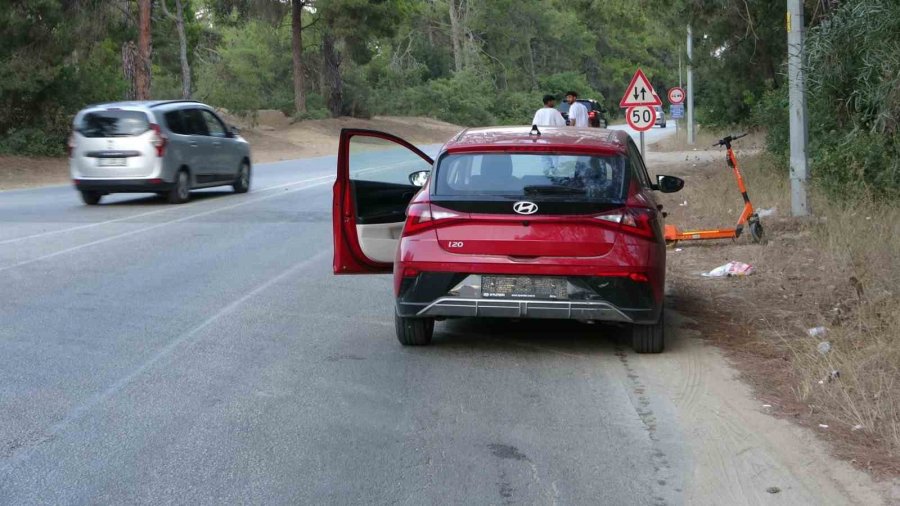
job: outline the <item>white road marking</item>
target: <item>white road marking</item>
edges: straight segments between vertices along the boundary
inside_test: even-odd
[[[169,206],[165,208],[146,212],[109,220],[56,230],[3,240],[0,240],[0,245],[7,244],[42,237],[80,230],[99,226],[157,214],[175,210],[181,210],[192,207],[205,201],[195,201],[181,206]],[[332,176],[323,176],[320,178],[307,179],[265,187],[251,192],[251,194],[264,192],[273,189],[293,186],[318,179]]]
[[[307,182],[320,181],[309,185],[282,192],[278,192],[262,197],[249,200],[244,200],[231,205],[225,206],[167,221],[139,229],[121,233],[40,256],[5,266],[0,267],[0,272],[27,265],[92,246],[105,243],[119,238],[126,237],[156,229],[168,225],[183,222],[195,218],[282,196],[332,182],[334,176],[328,175],[275,186],[266,189],[279,188],[286,188]],[[361,170],[355,173],[380,172],[398,166],[403,166],[405,162],[373,167]]]
[[[0,267],[0,272],[55,257],[60,255],[107,242],[120,238],[138,234],[159,228],[168,225],[183,222],[195,218],[259,202],[286,195],[331,182],[330,179],[298,188],[283,192],[279,192],[263,197],[250,200],[246,200],[227,206],[219,207],[211,210],[182,217],[139,229],[121,233],[47,254],[5,266]],[[332,176],[325,176],[322,178],[315,178],[307,181],[313,181],[325,178],[332,178]]]
[[[86,229],[109,224],[122,222],[137,218],[149,216],[176,210],[181,210],[195,206],[205,201],[195,201],[181,206],[172,206],[161,209],[146,212],[84,225],[49,231],[39,233],[25,236],[12,238],[4,240],[0,240],[0,245],[8,244],[16,242]],[[303,183],[331,177],[332,175],[318,177],[273,185],[252,191],[251,194],[260,193],[270,190],[290,187]],[[355,174],[384,170],[388,168],[409,164],[409,161],[399,163],[373,167],[356,171]],[[0,272],[4,269],[0,267]]]
[[[118,380],[106,389],[93,395],[89,399],[70,411],[64,418],[45,431],[42,438],[9,458],[0,469],[4,473],[10,470],[29,458],[41,444],[54,438],[69,425],[81,417],[88,411],[111,397],[123,389],[136,378],[172,353],[176,348],[190,340],[221,318],[233,312],[248,300],[298,271],[324,258],[329,251],[322,251],[312,257],[297,263],[227,305],[192,329],[171,341],[131,372]]]

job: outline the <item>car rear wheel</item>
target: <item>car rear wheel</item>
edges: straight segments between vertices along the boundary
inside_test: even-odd
[[[411,318],[395,315],[395,324],[396,334],[399,342],[405,346],[417,346],[430,344],[433,335],[434,325],[434,318]]]
[[[242,161],[237,178],[232,186],[236,194],[237,193],[245,193],[249,191],[251,178],[251,169],[250,164],[246,161]]]
[[[664,311],[661,311],[658,321],[655,324],[647,325],[634,324],[632,328],[632,346],[635,352],[640,353],[661,353],[664,349]]]
[[[84,203],[88,205],[98,205],[102,197],[101,193],[93,191],[80,191],[81,197]]]
[[[176,176],[175,183],[169,192],[167,198],[169,203],[176,204],[187,202],[190,196],[190,184],[189,175],[186,170],[180,170]]]

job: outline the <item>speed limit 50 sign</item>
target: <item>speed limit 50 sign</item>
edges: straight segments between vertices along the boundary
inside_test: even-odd
[[[631,128],[639,132],[643,132],[652,129],[657,119],[657,115],[654,107],[650,106],[635,106],[626,110],[626,121]]]

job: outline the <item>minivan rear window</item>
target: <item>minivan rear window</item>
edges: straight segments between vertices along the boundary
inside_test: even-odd
[[[629,172],[626,168],[626,157],[619,155],[598,155],[551,153],[468,153],[447,155],[440,160],[436,170],[434,196],[463,197],[493,196],[550,200],[587,201],[609,203],[620,203],[626,199],[629,181]]]
[[[149,121],[147,115],[140,111],[118,110],[106,110],[85,113],[76,127],[78,132],[86,137],[123,137],[140,135],[149,129]]]

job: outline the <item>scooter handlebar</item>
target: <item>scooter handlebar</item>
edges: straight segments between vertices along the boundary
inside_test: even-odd
[[[733,141],[739,139],[749,134],[747,133],[744,133],[736,135],[730,136],[724,137],[726,138],[721,139],[714,144],[713,143],[713,147],[727,145]]]

